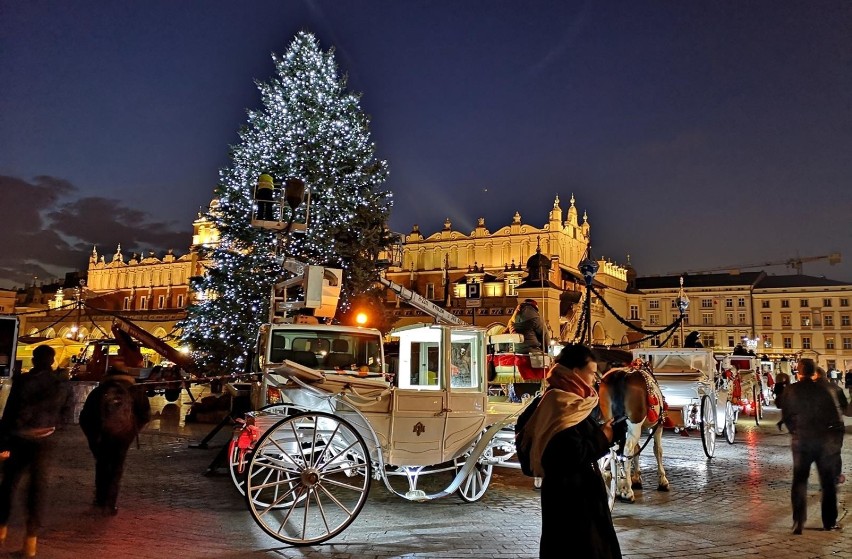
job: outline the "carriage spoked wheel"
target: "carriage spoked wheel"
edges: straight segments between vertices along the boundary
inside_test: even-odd
[[[707,457],[712,458],[715,452],[716,430],[716,412],[715,407],[708,395],[704,395],[701,400],[701,418],[700,425],[703,448]]]
[[[736,414],[733,406],[731,402],[727,400],[725,407],[725,425],[724,430],[725,438],[729,445],[735,443],[736,419]]]
[[[761,399],[761,389],[757,386],[753,386],[752,391],[754,411],[755,423],[758,427],[760,424],[760,420],[762,419],[763,411],[763,405]]]
[[[608,453],[599,459],[598,464],[607,493],[607,498],[609,510],[612,511],[615,503],[618,489],[620,466],[616,450],[612,447]]]
[[[489,446],[483,452],[481,456],[469,474],[462,482],[457,491],[457,493],[462,500],[469,503],[478,501],[485,493],[490,483],[494,467],[492,463],[483,463],[483,461],[488,462],[493,459],[493,447]],[[472,459],[468,454],[456,459],[456,471],[458,472],[464,465],[466,460]]]
[[[232,438],[229,444],[228,452],[229,470],[232,480],[237,489],[241,495],[245,495],[245,479],[248,463],[251,457],[252,449],[244,450],[239,448],[236,438]],[[287,404],[271,404],[260,408],[258,411],[264,412],[270,414],[278,414],[282,416],[288,416],[302,410],[298,408],[294,408]]]
[[[245,483],[246,501],[251,515],[258,525],[268,534],[279,541],[298,546],[322,543],[343,531],[359,514],[368,496],[372,477],[372,466],[364,439],[351,424],[341,418],[325,412],[302,412],[283,419],[272,427],[258,440],[249,462]]]

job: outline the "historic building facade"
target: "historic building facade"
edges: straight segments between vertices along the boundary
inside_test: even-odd
[[[704,346],[726,351],[740,344],[772,359],[807,357],[814,358],[825,369],[852,370],[852,284],[823,278],[798,274],[773,276],[760,271],[735,274],[703,274],[683,276],[683,288],[690,301],[685,328],[686,333],[696,330],[701,333]],[[677,313],[675,299],[679,294],[681,276],[637,277],[636,286],[641,293],[640,313],[643,322],[651,328],[670,321]],[[680,333],[675,333],[670,345],[680,346]]]
[[[218,243],[218,232],[207,219],[199,215],[193,224],[193,237],[189,252],[181,257],[170,251],[161,258],[150,252],[147,256],[132,254],[126,257],[119,246],[111,256],[99,254],[95,246],[90,257],[85,280],[61,286],[47,296],[34,286],[26,292],[38,291],[37,295],[28,296],[29,303],[19,303],[18,312],[27,311],[22,317],[21,331],[23,335],[41,338],[65,338],[81,341],[93,338],[111,337],[110,329],[113,316],[119,314],[141,324],[146,330],[161,338],[173,333],[176,322],[186,317],[186,307],[191,301],[190,277],[204,273],[205,266],[198,253],[198,247]],[[85,306],[77,305],[77,300],[85,300]]]
[[[542,317],[548,325],[548,339],[562,340],[571,338],[575,332],[585,285],[578,266],[588,251],[591,225],[585,212],[580,223],[573,194],[565,217],[557,196],[544,224],[540,227],[524,223],[516,211],[511,222],[492,233],[487,229],[484,218],[479,218],[477,227],[468,234],[453,229],[450,220],[445,221],[443,230],[425,237],[416,224],[404,239],[399,260],[387,272],[388,279],[414,291],[475,325],[495,328],[506,325],[519,300],[530,298],[538,300]],[[599,270],[595,278],[595,287],[605,297],[608,304],[625,318],[638,303],[638,295],[628,291],[629,269],[606,260],[598,260]],[[627,341],[627,328],[605,310],[601,302],[592,298],[592,338],[595,343],[615,344]],[[388,291],[388,300],[400,325],[432,320],[429,316],[402,303],[393,292]]]

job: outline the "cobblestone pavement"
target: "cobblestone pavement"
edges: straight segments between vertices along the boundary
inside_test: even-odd
[[[131,448],[117,517],[95,516],[90,507],[93,490],[93,464],[80,431],[73,425],[56,435],[59,449],[47,518],[39,542],[39,557],[50,559],[91,558],[289,558],[384,559],[389,558],[500,559],[537,557],[540,506],[538,494],[518,471],[497,468],[487,495],[478,503],[466,504],[454,496],[430,503],[410,503],[391,495],[381,483],[374,483],[367,504],[353,524],[331,542],[314,547],[292,548],[267,536],[254,523],[225,469],[210,478],[202,475],[230,434],[224,429],[206,451],[187,447],[210,431],[211,425],[182,425],[187,404],[163,406],[162,397],[154,397],[160,415],[140,437],[140,448]],[[671,484],[670,493],[657,493],[653,456],[647,450],[641,459],[647,488],[633,504],[616,503],[614,521],[625,557],[633,559],[672,557],[802,558],[852,557],[852,523],[840,532],[822,532],[819,509],[819,489],[814,471],[809,490],[809,517],[803,536],[792,536],[789,490],[792,469],[788,435],[776,431],[777,411],[770,409],[760,428],[749,418],[741,418],[734,446],[718,439],[716,458],[706,460],[699,436],[686,438],[667,432],[664,438],[664,462]],[[14,511],[5,553],[20,549],[23,533],[20,503]],[[839,486],[840,522],[848,521],[849,483]],[[844,454],[845,472],[850,473],[852,443],[847,443]],[[847,433],[852,432],[852,422],[847,418]]]

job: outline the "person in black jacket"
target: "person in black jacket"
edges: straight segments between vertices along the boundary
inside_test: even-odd
[[[816,368],[813,359],[799,359],[797,375],[798,382],[787,387],[783,394],[782,418],[792,436],[793,474],[791,497],[793,512],[793,534],[801,534],[807,515],[807,485],[812,462],[816,464],[822,491],[821,508],[823,528],[827,530],[836,529],[837,507],[832,429],[837,422],[837,407],[828,391],[814,381]]]
[[[107,376],[89,395],[80,414],[80,424],[96,462],[95,483],[95,499],[94,504],[103,514],[116,515],[118,510],[116,505],[125,461],[130,445],[140,431],[150,420],[151,413],[149,400],[144,391],[135,386],[135,378],[121,370],[120,365],[109,370]],[[121,412],[110,415],[109,409],[112,404],[105,401],[117,394],[116,398],[125,398],[129,400],[125,403],[118,403],[119,409],[126,405],[129,416],[127,423],[121,421]]]
[[[591,349],[582,345],[569,345],[564,348],[547,377],[548,386],[538,406],[523,430],[530,435],[530,461],[534,475],[543,478],[541,490],[542,508],[542,532],[540,544],[540,559],[563,559],[567,557],[612,559],[621,557],[621,551],[612,521],[606,491],[597,462],[610,448],[613,438],[612,420],[600,426],[590,415],[597,406],[598,398],[594,385],[597,364]]]
[[[54,446],[53,433],[72,404],[68,382],[60,377],[52,368],[56,352],[51,346],[43,345],[35,348],[33,352],[33,368],[28,373],[15,376],[0,426],[4,455],[8,456],[3,464],[3,479],[0,485],[0,542],[5,541],[13,494],[23,473],[29,471],[29,482],[27,500],[26,536],[22,553],[23,557],[34,557],[36,553],[38,528],[40,528],[45,496],[49,478],[49,468]]]

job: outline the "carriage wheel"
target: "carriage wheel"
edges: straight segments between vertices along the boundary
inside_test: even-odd
[[[248,465],[245,488],[247,505],[253,518],[264,531],[277,540],[298,546],[322,543],[343,531],[359,514],[366,500],[371,485],[372,467],[366,443],[354,427],[345,420],[325,412],[303,412],[283,419],[267,431],[258,441]]]
[[[490,483],[493,471],[493,464],[489,463],[483,464],[482,460],[489,461],[493,459],[493,448],[489,446],[482,454],[481,458],[477,462],[469,474],[462,482],[457,492],[461,499],[467,503],[478,501],[485,493]],[[456,460],[457,471],[466,463],[460,458]],[[468,455],[467,460],[471,459]]]
[[[619,476],[619,462],[615,448],[611,448],[608,453],[598,460],[599,467],[607,493],[607,498],[609,510],[612,511],[617,496]]]
[[[729,445],[735,443],[736,419],[736,415],[732,403],[727,400],[725,408],[725,426],[724,430],[725,438]]]
[[[758,427],[760,425],[760,421],[762,418],[763,413],[760,390],[758,386],[754,385],[752,389],[755,423]]]
[[[713,458],[715,451],[716,427],[716,416],[714,407],[708,395],[703,395],[701,402],[701,418],[700,425],[702,441],[705,453],[708,458]]]
[[[252,449],[247,450],[240,456],[240,450],[237,446],[236,438],[232,438],[229,444],[228,451],[229,469],[232,480],[237,489],[241,495],[245,495],[245,478],[248,462],[250,461]],[[284,416],[288,416],[298,411],[293,409],[290,405],[284,404],[271,404],[261,407],[259,411],[278,414]]]

